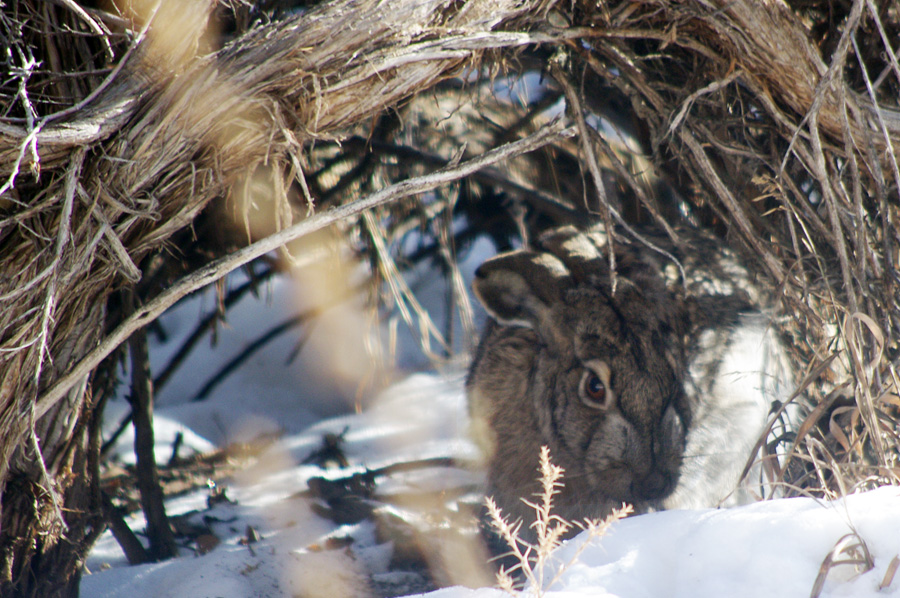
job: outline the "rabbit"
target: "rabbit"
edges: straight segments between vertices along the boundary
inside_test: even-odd
[[[564,468],[563,486],[554,498],[554,513],[568,521],[601,518],[626,502],[637,514],[662,509],[709,507],[751,500],[752,491],[739,487],[739,478],[765,426],[772,401],[782,397],[791,377],[785,351],[775,335],[761,295],[736,257],[719,242],[696,231],[679,231],[690,246],[683,250],[661,236],[648,241],[616,244],[615,289],[606,253],[607,236],[600,227],[582,231],[568,225],[543,235],[535,248],[510,251],[487,260],[476,271],[472,290],[491,317],[476,351],[465,383],[474,438],[484,455],[487,474],[487,491],[508,518],[523,520],[526,537],[535,512],[522,499],[533,501],[540,491],[537,468],[541,445],[549,447],[552,462]]]

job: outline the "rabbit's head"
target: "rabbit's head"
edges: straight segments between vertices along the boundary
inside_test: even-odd
[[[678,292],[668,289],[660,268],[627,251],[617,252],[616,287],[613,291],[607,258],[599,251],[606,241],[601,233],[582,233],[568,226],[540,239],[539,250],[518,250],[496,256],[477,269],[473,291],[494,320],[486,332],[472,367],[467,385],[475,433],[487,455],[489,492],[504,510],[520,517],[530,514],[519,499],[531,499],[538,489],[535,480],[540,445],[548,445],[553,462],[565,468],[564,488],[555,501],[558,514],[571,517],[600,516],[624,502],[633,504],[638,512],[656,505],[675,488],[684,451],[691,411],[683,383],[688,368],[685,356],[686,317]]]

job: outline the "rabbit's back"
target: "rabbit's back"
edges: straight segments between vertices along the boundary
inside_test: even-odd
[[[535,480],[540,446],[549,446],[552,460],[566,469],[565,486],[556,500],[557,513],[569,519],[602,516],[624,502],[633,504],[637,513],[651,509],[710,506],[747,497],[735,492],[740,475],[763,429],[771,403],[788,377],[783,352],[765,314],[764,301],[739,261],[716,240],[685,230],[686,246],[678,247],[662,237],[615,246],[616,276],[610,274],[605,234],[598,230],[582,232],[566,226],[542,237],[536,249],[508,252],[486,261],[475,275],[474,291],[493,319],[484,333],[469,374],[467,388],[475,436],[486,456],[489,493],[507,513],[529,519],[534,515],[520,500],[531,500],[539,488]]]

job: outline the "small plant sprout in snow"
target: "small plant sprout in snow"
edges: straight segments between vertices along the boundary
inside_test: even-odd
[[[503,556],[512,556],[518,562],[508,571],[502,565],[497,574],[498,587],[516,596],[516,582],[511,574],[520,571],[526,585],[536,596],[541,596],[555,584],[569,567],[576,562],[584,549],[594,540],[604,535],[613,523],[631,514],[633,510],[631,505],[624,505],[603,519],[586,519],[582,522],[570,522],[552,513],[553,498],[564,485],[562,481],[564,469],[551,463],[549,448],[543,445],[540,455],[540,480],[542,487],[538,503],[521,499],[535,511],[535,520],[532,525],[537,541],[533,544],[522,539],[519,534],[522,524],[521,519],[511,524],[504,516],[491,497],[485,497],[491,524],[511,550]],[[589,533],[568,562],[551,570],[555,573],[549,581],[544,581],[553,553],[562,543],[564,537],[574,526]]]

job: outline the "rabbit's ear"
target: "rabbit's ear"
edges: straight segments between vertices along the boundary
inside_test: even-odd
[[[535,327],[543,320],[548,310],[562,298],[563,293],[571,284],[570,273],[559,259],[550,254],[524,250],[520,250],[496,256],[482,264],[476,271],[472,289],[487,311],[499,321],[505,324]]]

